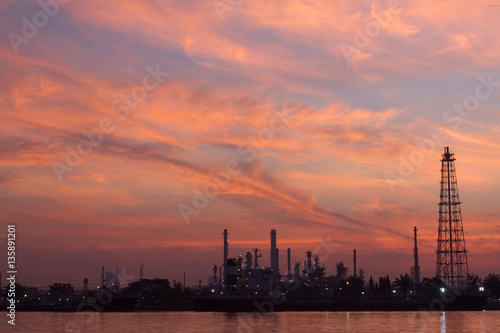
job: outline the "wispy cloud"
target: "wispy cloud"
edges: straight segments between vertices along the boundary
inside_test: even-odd
[[[443,112],[475,91],[478,76],[491,74],[499,81],[498,13],[485,2],[401,2],[401,10],[346,66],[340,43],[352,41],[356,33],[388,6],[383,1],[334,2],[293,0],[278,4],[261,1],[246,1],[221,21],[210,1],[100,1],[69,2],[16,55],[6,37],[0,44],[0,197],[0,221],[25,225],[26,251],[35,258],[44,238],[45,246],[76,251],[137,249],[146,253],[155,246],[166,251],[183,246],[192,257],[198,255],[213,262],[220,229],[229,228],[239,248],[266,241],[271,227],[302,252],[320,235],[332,233],[344,246],[339,253],[354,245],[373,255],[405,256],[412,227],[418,224],[424,251],[431,257],[435,241],[441,145],[392,193],[387,187],[384,172],[396,172],[400,161],[430,137],[433,129],[442,128],[456,157],[466,233],[474,252],[484,254],[494,248],[493,216],[498,215],[496,166],[500,157],[498,92],[494,92],[457,130],[443,120]],[[222,169],[232,158],[240,162],[241,171],[188,226],[178,211],[179,203],[192,200],[194,190],[211,181],[211,173]],[[83,132],[98,128],[101,118],[110,118],[116,127],[60,185],[51,164],[65,159],[67,146],[73,147],[84,138]],[[146,65],[159,64],[172,74],[123,120],[113,109],[113,101],[137,86],[143,78]],[[40,7],[31,1],[5,1],[0,4],[1,35],[22,30],[21,17],[33,15]],[[267,127],[274,110],[285,106],[291,121],[266,144],[258,147],[258,132]],[[256,148],[256,157],[250,162],[237,151],[241,145]],[[474,271],[487,271],[489,265],[481,260]],[[376,263],[366,263],[364,271],[376,270]],[[200,255],[197,248],[204,245],[212,250]],[[202,277],[208,267],[190,272]]]

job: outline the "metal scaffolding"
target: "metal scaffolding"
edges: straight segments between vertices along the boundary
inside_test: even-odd
[[[449,152],[449,147],[445,147],[442,160],[441,175],[441,188],[439,208],[439,222],[436,269],[436,276],[449,286],[456,286],[463,285],[469,274],[467,259],[467,253],[463,228],[460,204],[454,160],[455,162],[454,154]]]

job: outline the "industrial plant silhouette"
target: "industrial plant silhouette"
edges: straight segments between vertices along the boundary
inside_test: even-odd
[[[200,310],[248,311],[259,309],[265,301],[274,310],[366,310],[373,309],[416,310],[430,305],[434,300],[452,296],[453,301],[443,305],[448,310],[464,310],[481,309],[486,299],[483,287],[479,286],[478,279],[469,275],[457,180],[454,154],[450,153],[449,147],[445,147],[441,162],[441,187],[439,208],[436,273],[434,278],[421,280],[418,258],[417,227],[414,227],[414,265],[411,270],[411,277],[407,274],[396,279],[392,286],[388,277],[380,279],[376,284],[370,276],[369,287],[365,289],[364,272],[357,272],[356,249],[353,250],[353,273],[347,278],[347,270],[343,262],[337,263],[337,274],[325,278],[324,274],[325,268],[320,265],[320,256],[307,250],[303,266],[296,262],[292,274],[291,267],[291,249],[287,248],[287,272],[283,275],[279,269],[279,250],[277,246],[277,233],[275,229],[271,229],[270,250],[270,266],[266,267],[257,265],[257,249],[255,249],[255,263],[252,267],[252,253],[249,249],[244,255],[237,258],[228,258],[228,230],[224,228],[222,272],[217,280],[217,268],[213,266],[214,277],[211,281],[209,295],[195,299],[195,307]]]
[[[96,290],[88,290],[88,280],[84,279],[84,291],[78,294],[70,284],[54,283],[48,293],[38,293],[25,287],[25,297],[19,297],[18,310],[73,311],[84,310],[97,311],[173,310],[224,311],[296,311],[417,310],[479,310],[487,308],[499,309],[500,277],[491,273],[481,285],[480,279],[469,274],[454,155],[446,146],[441,161],[441,174],[437,245],[436,276],[430,278],[421,276],[418,251],[417,227],[413,227],[414,263],[410,274],[402,274],[391,283],[389,276],[379,277],[377,282],[370,276],[368,280],[362,269],[357,270],[357,251],[353,249],[353,273],[348,275],[348,269],[342,261],[336,262],[336,273],[325,277],[325,268],[321,263],[319,254],[307,251],[302,262],[291,263],[292,248],[287,248],[287,272],[280,272],[277,229],[270,230],[270,259],[269,266],[259,263],[260,249],[255,248],[235,257],[229,255],[228,229],[223,230],[222,265],[212,265],[212,273],[206,286],[202,286],[202,281],[194,288],[187,288],[184,276],[184,284],[174,281],[172,285],[168,279],[143,279],[143,264],[139,280],[125,286],[118,271],[105,273],[103,266],[100,287]],[[6,298],[1,298],[0,310],[6,307]]]

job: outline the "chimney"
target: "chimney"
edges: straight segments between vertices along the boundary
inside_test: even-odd
[[[415,284],[419,284],[420,282],[420,269],[418,261],[418,255],[417,236],[417,232],[418,230],[416,226],[414,228],[414,268]]]
[[[225,284],[226,279],[226,275],[227,271],[226,268],[228,256],[228,234],[227,229],[224,229],[223,236],[224,234],[224,256],[223,267],[224,271],[223,280],[223,284]]]
[[[356,253],[356,249],[354,249],[353,252],[354,268],[354,278],[356,278],[357,274],[357,262]]]
[[[272,229],[271,232],[271,252],[270,250],[271,256],[271,269],[276,272],[278,271],[278,260],[277,256],[276,239],[276,234],[277,234],[275,229]]]
[[[310,251],[308,251],[306,252],[307,256],[307,269],[310,270],[312,266],[312,252]]]

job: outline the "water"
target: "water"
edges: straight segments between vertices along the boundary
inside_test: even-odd
[[[500,311],[466,312],[422,312],[284,312],[272,313],[265,316],[245,313],[170,312],[104,313],[70,313],[24,312],[16,313],[16,327],[8,324],[5,312],[0,312],[0,332],[85,333],[103,333],[146,332],[150,333],[163,332],[202,332],[206,333],[259,332],[363,332],[371,333],[384,332],[485,332],[500,332]]]

